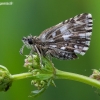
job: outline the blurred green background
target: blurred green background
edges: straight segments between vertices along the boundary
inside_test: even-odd
[[[13,5],[8,5],[10,6],[4,5],[0,6],[0,64],[6,66],[12,74],[22,73],[27,71],[28,70],[23,67],[25,57],[20,55],[19,51],[23,43],[22,44],[21,40],[23,36],[28,36],[29,34],[36,35],[38,36],[42,31],[62,21],[81,13],[87,12],[88,13],[92,13],[94,22],[93,23],[93,32],[90,49],[88,51],[84,57],[80,56],[80,59],[69,61],[65,61],[56,59],[52,59],[55,65],[58,69],[70,72],[72,72],[88,76],[92,73],[92,69],[99,69],[100,67],[100,15],[100,0],[0,0],[0,2],[13,2]],[[85,84],[69,80],[55,80],[56,85],[57,87],[50,86],[43,94],[36,98],[34,99],[37,100],[100,100],[100,97],[95,91],[100,93],[100,91],[93,87]],[[29,98],[28,96],[30,93],[34,88],[34,87],[30,85],[30,83],[31,79],[23,79],[25,80],[15,81],[10,89],[6,92],[1,92],[0,95],[0,100],[33,100],[33,98]],[[24,54],[28,54],[29,50],[25,49],[25,50]]]

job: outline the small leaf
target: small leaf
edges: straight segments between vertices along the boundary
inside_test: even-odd
[[[46,86],[45,88],[43,88],[40,90],[36,90],[32,91],[30,96],[28,97],[33,97],[33,98],[38,96],[46,90]]]

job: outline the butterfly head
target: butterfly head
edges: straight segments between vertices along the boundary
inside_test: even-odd
[[[27,46],[28,45],[30,45],[34,44],[33,41],[33,37],[31,36],[27,36],[29,37],[23,37],[22,42]]]
[[[21,55],[23,52],[23,50],[25,46],[29,49],[31,49],[33,47],[34,49],[35,41],[35,37],[34,37],[31,35],[27,37],[23,37],[22,40],[23,44],[24,44],[20,50]]]

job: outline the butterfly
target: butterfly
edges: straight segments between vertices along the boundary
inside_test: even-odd
[[[92,28],[93,24],[92,15],[89,13],[83,13],[78,15],[77,15],[74,17],[64,21],[56,25],[45,30],[38,36],[33,36],[31,35],[27,37],[23,37],[22,41],[23,41],[24,44],[20,51],[21,55],[23,52],[24,45],[25,46],[31,49],[32,52],[36,52],[39,56],[41,61],[41,56],[49,56],[54,57],[56,58],[65,60],[74,59],[78,58],[77,54],[84,55],[89,48],[92,32]]]

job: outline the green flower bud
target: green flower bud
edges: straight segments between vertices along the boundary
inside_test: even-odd
[[[11,75],[6,67],[5,67],[1,65],[0,66],[0,91],[7,91],[12,84],[12,81],[10,75],[11,77]]]
[[[100,81],[100,71],[95,69],[93,69],[93,73],[94,74],[90,75],[90,78],[96,79],[96,80]]]

